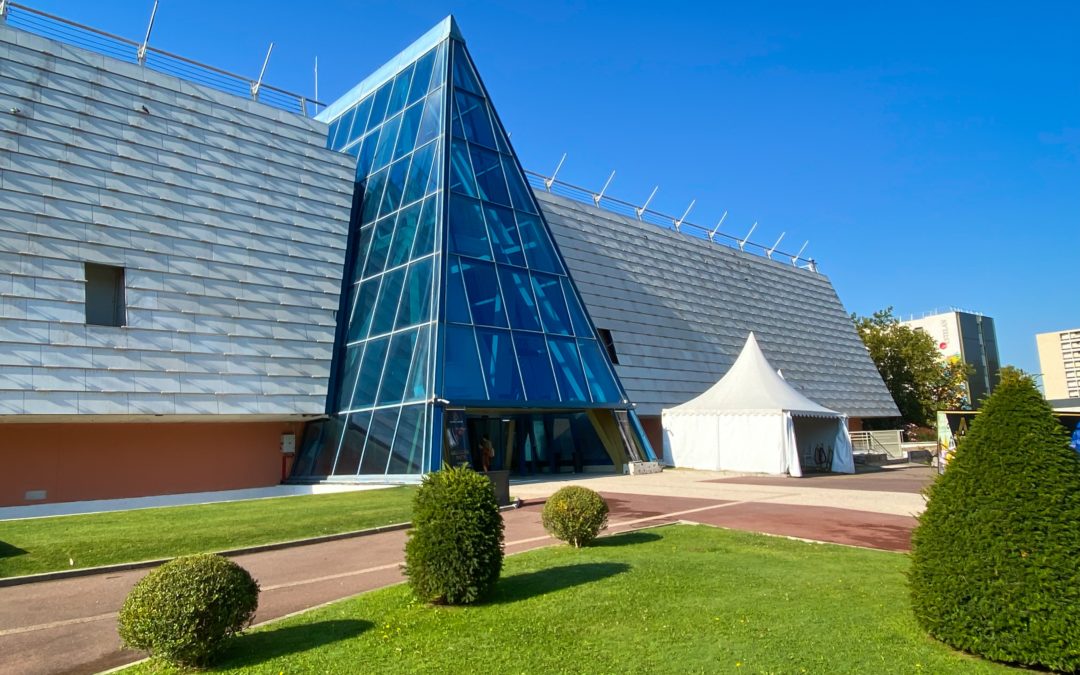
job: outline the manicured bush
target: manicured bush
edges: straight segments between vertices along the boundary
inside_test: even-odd
[[[1069,447],[1065,433],[1031,379],[1014,373],[1005,377],[973,423],[944,474],[927,490],[928,505],[913,536],[910,582],[913,608],[918,621],[931,635],[956,648],[995,660],[1066,671],[1080,670],[1080,461]]]
[[[589,544],[596,538],[600,531],[607,527],[608,505],[601,495],[590,489],[578,486],[567,486],[557,491],[547,499],[542,514],[542,522],[544,527],[551,535],[576,547],[581,547]]]
[[[412,590],[419,599],[435,604],[468,604],[483,599],[494,586],[502,570],[504,527],[491,480],[466,467],[445,469],[426,475],[414,499],[413,520],[405,550],[405,572]]]
[[[118,617],[119,634],[126,646],[144,651],[175,665],[185,667],[201,667],[207,665],[221,649],[229,638],[250,625],[258,604],[259,586],[247,571],[227,558],[213,554],[200,554],[176,558],[153,570],[136,584],[125,601]]]

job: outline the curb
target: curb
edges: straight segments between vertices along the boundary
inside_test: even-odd
[[[0,578],[0,588],[58,580],[156,567],[174,558],[165,558],[49,572],[4,578]],[[411,522],[404,522],[360,530],[301,539],[270,543],[213,552],[219,555],[231,557],[247,554],[265,552],[323,543],[384,533],[405,530],[411,527]],[[520,500],[500,508],[500,512],[518,509],[526,505],[532,505],[533,501],[525,502]]]

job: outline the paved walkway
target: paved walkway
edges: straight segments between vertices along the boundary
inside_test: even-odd
[[[611,507],[611,533],[669,522],[689,521],[781,535],[894,550],[906,550],[915,521],[912,516],[922,509],[921,496],[898,492],[810,487],[794,478],[790,484],[761,485],[730,482],[707,472],[668,471],[654,476],[590,478],[579,482],[603,491]],[[133,584],[145,574],[145,569],[0,588],[0,673],[92,673],[135,660],[140,655],[121,650],[115,627],[116,612]],[[262,590],[257,623],[401,581],[400,568],[406,532],[398,531],[235,557],[259,580]],[[540,525],[540,501],[505,513],[507,554],[552,544]],[[514,484],[511,494],[528,499],[543,498],[563,482]],[[886,474],[878,480],[900,476]]]

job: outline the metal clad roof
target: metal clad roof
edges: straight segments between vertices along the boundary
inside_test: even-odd
[[[708,242],[536,189],[536,195],[577,286],[597,327],[610,329],[620,362],[617,373],[641,415],[658,415],[662,408],[681,404],[704,392],[724,375],[738,356],[750,331],[754,331],[767,358],[798,391],[825,406],[854,417],[898,416],[898,411],[828,279],[823,275]]]

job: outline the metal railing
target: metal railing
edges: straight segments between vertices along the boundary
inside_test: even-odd
[[[850,432],[853,454],[885,454],[888,459],[902,459],[905,455],[902,445],[902,430],[885,430],[881,431],[856,431]]]
[[[599,194],[585,188],[558,180],[533,171],[526,170],[527,179],[533,187],[581,202],[594,205],[617,214],[634,218],[666,229],[680,232],[715,244],[745,251],[756,252],[770,259],[776,257],[790,260],[791,265],[818,272],[816,260],[778,250],[775,245],[771,247],[750,241],[748,237],[743,239],[733,235],[718,231],[718,227],[711,228],[686,221],[684,216],[679,218],[606,195],[603,190]]]
[[[0,0],[0,20],[15,28],[130,63],[136,64],[221,91],[257,101],[282,110],[311,117],[326,105],[311,98],[269,85],[258,79],[249,78],[192,60],[151,46],[145,41],[141,43],[52,15],[15,2]]]

